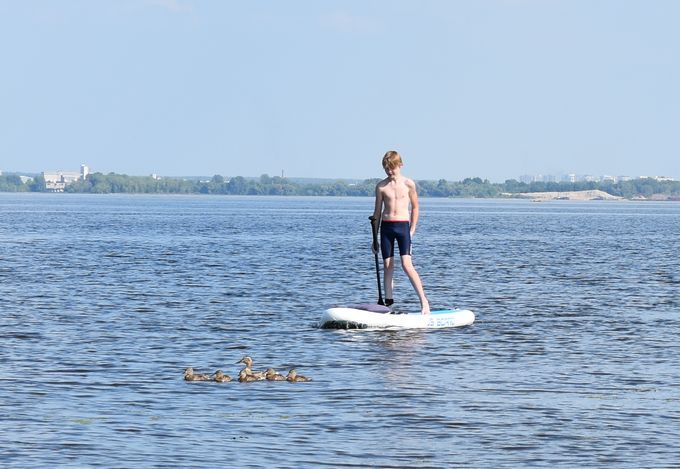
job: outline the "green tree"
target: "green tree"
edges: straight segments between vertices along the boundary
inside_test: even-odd
[[[23,183],[19,175],[0,175],[0,191],[5,192],[23,192],[28,190],[29,186]]]

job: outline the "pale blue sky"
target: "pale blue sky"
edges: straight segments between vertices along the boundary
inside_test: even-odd
[[[405,158],[404,174],[419,179],[459,179],[475,176],[500,181],[527,173],[564,173],[624,175],[664,175],[680,178],[680,2],[673,0],[450,0],[261,1],[151,0],[0,0],[0,171],[40,171],[48,169],[76,169],[84,162],[97,171],[130,174],[256,176],[263,174],[308,177],[380,178],[380,158],[387,149],[398,149]]]

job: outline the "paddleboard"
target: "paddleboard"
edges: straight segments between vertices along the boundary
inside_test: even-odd
[[[323,314],[319,323],[319,327],[329,329],[401,329],[418,328],[429,329],[455,327],[470,325],[474,322],[475,316],[473,312],[465,309],[434,309],[428,316],[420,313],[405,313],[397,314],[390,312],[389,308],[376,305],[360,305],[355,307],[338,307],[327,309]]]

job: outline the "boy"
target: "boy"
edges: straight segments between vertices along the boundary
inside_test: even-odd
[[[383,167],[388,177],[377,184],[375,191],[375,207],[372,219],[376,226],[380,226],[380,245],[384,263],[384,279],[386,306],[393,305],[394,241],[398,242],[402,268],[407,275],[420,300],[422,314],[429,314],[430,310],[428,301],[425,295],[420,278],[412,263],[411,254],[411,239],[415,232],[419,216],[418,198],[414,181],[401,175],[402,159],[397,151],[388,151],[384,156],[382,162]],[[374,245],[373,249],[377,251],[378,247]]]

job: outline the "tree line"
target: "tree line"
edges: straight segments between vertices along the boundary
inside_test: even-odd
[[[208,180],[199,180],[172,178],[158,178],[117,174],[92,173],[85,179],[66,185],[65,193],[128,193],[191,194],[259,195],[342,196],[373,196],[377,179],[368,179],[354,183],[340,180],[327,182],[295,182],[283,177],[263,175],[259,178],[246,178],[239,176],[227,178],[217,174]],[[453,182],[442,179],[437,181],[427,180],[417,181],[419,195],[423,197],[472,197],[483,198],[502,197],[520,193],[592,190],[598,189],[613,195],[626,198],[660,196],[675,199],[680,197],[680,181],[663,181],[647,178],[616,182],[611,181],[597,182],[539,182],[525,183],[510,179],[502,183],[494,183],[475,177]],[[0,175],[0,192],[45,192],[45,182],[41,175],[24,183],[18,175]]]

